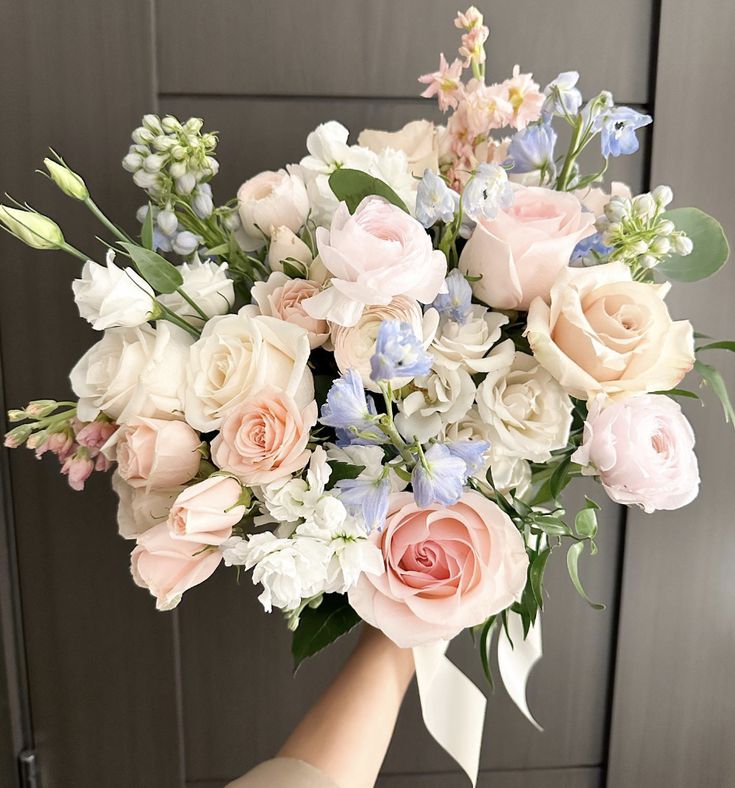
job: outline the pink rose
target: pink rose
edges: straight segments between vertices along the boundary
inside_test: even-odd
[[[248,485],[264,484],[286,477],[305,466],[311,453],[306,448],[310,435],[310,430],[316,424],[318,413],[316,402],[312,401],[303,410],[299,408],[292,396],[276,388],[268,388],[228,413],[219,433],[212,443],[212,459],[218,467],[235,475]]]
[[[251,289],[251,294],[262,315],[268,315],[299,326],[307,331],[311,348],[321,347],[329,337],[329,327],[326,320],[311,317],[304,311],[303,301],[316,295],[320,290],[320,284],[314,281],[303,279],[291,279],[284,273],[272,272],[266,282],[256,282]]]
[[[137,417],[132,419],[116,431],[103,447],[104,456],[117,461],[119,474],[130,486],[150,489],[165,489],[175,487],[187,482],[195,476],[199,468],[201,456],[198,450],[201,444],[200,436],[186,422]]]
[[[431,303],[439,292],[445,292],[446,259],[443,253],[433,249],[430,237],[418,221],[399,208],[378,197],[373,196],[364,198],[352,216],[343,202],[336,210],[330,229],[316,228],[316,240],[321,260],[332,276],[331,285],[303,303],[305,311],[314,318],[325,319],[343,326],[355,326],[366,306],[377,304],[386,305],[397,295],[404,295],[426,304]]]
[[[519,600],[526,582],[528,560],[522,536],[497,505],[475,492],[467,491],[456,505],[445,507],[434,505],[422,509],[416,506],[412,493],[395,493],[391,495],[388,514],[384,528],[371,534],[370,539],[382,550],[386,571],[382,576],[363,574],[349,593],[350,604],[365,621],[380,629],[400,647],[409,647],[452,638],[465,628],[479,624]]]
[[[131,572],[135,583],[140,587],[147,588],[156,599],[156,607],[160,610],[170,610],[177,606],[184,592],[208,579],[216,569],[222,558],[222,553],[216,549],[208,549],[207,544],[173,539],[166,523],[160,523],[139,536],[131,557]]]
[[[584,428],[583,443],[572,456],[572,460],[583,466],[584,475],[598,475],[605,490],[612,500],[621,504],[641,506],[648,514],[658,510],[672,510],[685,506],[697,496],[700,482],[697,459],[693,449],[695,440],[693,430],[676,402],[664,395],[641,395],[606,404],[602,397],[591,402]]]
[[[572,194],[553,191],[546,188],[515,185],[513,205],[504,210],[500,210],[493,220],[480,220],[460,256],[459,266],[463,273],[480,278],[472,284],[474,294],[481,301],[494,308],[527,310],[532,300],[537,297],[547,300],[553,283],[560,271],[568,266],[572,252],[580,240],[594,233],[594,215],[584,212],[578,199]]]
[[[196,542],[209,545],[219,545],[231,536],[232,527],[240,521],[246,512],[246,507],[238,503],[242,493],[242,487],[236,479],[226,476],[213,475],[203,481],[184,489],[175,500],[169,514],[167,525],[174,539]]]

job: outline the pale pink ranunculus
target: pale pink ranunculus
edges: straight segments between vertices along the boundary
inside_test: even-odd
[[[436,128],[432,122],[425,120],[414,120],[406,124],[398,131],[392,132],[370,129],[363,130],[358,137],[358,144],[379,154],[388,149],[405,152],[413,176],[420,178],[427,169],[437,173],[439,168],[438,157],[438,144]]]
[[[568,268],[561,273],[551,290],[549,306],[540,297],[534,301],[528,313],[526,335],[534,355],[571,396],[587,399],[601,393],[614,398],[674,388],[694,364],[693,330],[690,321],[672,321],[663,298],[670,288],[669,284],[653,284],[633,281],[629,267],[619,262],[578,269]]]
[[[554,191],[543,187],[526,187],[515,184],[513,203],[509,208],[500,210],[495,218],[480,220],[460,256],[459,267],[463,273],[480,278],[472,284],[474,295],[481,301],[494,308],[527,310],[534,298],[548,299],[550,290],[558,274],[568,266],[572,252],[579,241],[594,233],[594,215],[584,212],[578,199],[572,194]]]
[[[231,476],[213,475],[206,479],[184,489],[178,496],[172,505],[167,524],[173,538],[188,541],[217,546],[230,537],[233,528],[242,518],[246,511],[246,507],[238,502],[242,494],[241,484]]]
[[[257,304],[260,314],[278,318],[286,322],[297,325],[306,330],[311,348],[321,347],[329,337],[329,327],[326,320],[314,318],[306,313],[303,306],[305,300],[319,293],[321,285],[314,281],[300,278],[291,279],[286,274],[274,271],[265,282],[256,282],[251,289],[252,300]]]
[[[697,458],[694,452],[694,432],[677,403],[665,395],[639,395],[615,403],[598,398],[591,402],[585,424],[582,444],[572,456],[572,461],[581,465],[584,475],[597,475],[610,498],[620,504],[641,506],[646,512],[678,509],[688,504],[697,496],[700,482]]]
[[[246,401],[228,414],[212,444],[212,459],[218,467],[235,475],[246,485],[259,485],[282,479],[301,469],[307,464],[310,454],[307,448],[311,428],[317,423],[318,411],[315,400],[301,410],[291,395],[274,388],[267,388]]]
[[[309,201],[305,185],[299,176],[283,169],[276,171],[264,171],[244,182],[238,190],[237,195],[239,214],[246,237],[240,241],[243,248],[253,250],[262,247],[266,240],[265,236],[270,237],[274,228],[285,226],[295,233],[302,227],[309,213]]]
[[[464,629],[478,624],[519,600],[526,582],[528,560],[522,536],[507,515],[495,504],[476,492],[469,491],[453,506],[434,505],[422,509],[417,506],[411,493],[392,493],[384,529],[373,532],[369,537],[382,551],[386,572],[380,576],[363,574],[349,593],[350,604],[367,623],[380,629],[400,647],[410,647],[450,639]]]
[[[191,541],[184,541],[173,538],[166,523],[160,523],[139,536],[131,557],[131,572],[135,583],[142,588],[147,588],[156,599],[156,607],[160,610],[170,610],[177,606],[184,592],[208,579],[216,569],[222,559],[222,553],[217,549],[208,549],[208,544]]]
[[[366,306],[377,304],[387,305],[396,295],[404,295],[426,304],[431,303],[439,292],[445,292],[446,259],[443,253],[433,249],[430,237],[418,221],[396,206],[379,197],[371,196],[364,199],[351,216],[345,203],[340,204],[334,215],[330,229],[316,228],[316,240],[321,260],[332,276],[331,285],[315,296],[303,302],[305,311],[314,318],[325,319],[343,326],[355,326]]]
[[[165,489],[179,486],[192,479],[198,471],[201,458],[199,450],[202,441],[199,435],[186,422],[139,417],[132,419],[116,431],[102,448],[106,458],[117,461],[119,474],[130,486],[150,489]]]

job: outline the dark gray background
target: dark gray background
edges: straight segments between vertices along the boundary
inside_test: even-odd
[[[37,463],[29,452],[4,453],[0,546],[0,614],[3,626],[0,680],[0,786],[16,787],[15,758],[22,748],[36,748],[45,788],[216,788],[273,752],[343,659],[350,642],[341,643],[291,677],[287,633],[278,615],[264,616],[247,581],[238,587],[227,570],[188,594],[176,614],[156,614],[151,598],[129,581],[127,544],[116,535],[113,498],[107,478],[94,479],[83,496],[69,491],[50,461]],[[321,121],[338,118],[356,134],[362,127],[394,128],[418,116],[438,117],[433,104],[417,98],[417,75],[435,68],[440,49],[451,58],[459,34],[452,26],[457,0],[105,0],[0,0],[0,184],[60,220],[71,242],[86,249],[97,226],[33,172],[51,144],[84,174],[98,203],[132,229],[141,194],[118,165],[132,131],[145,111],[201,116],[222,135],[215,194],[223,201],[251,174],[301,158],[306,134]],[[731,468],[735,434],[723,425],[719,405],[708,395],[706,408],[686,407],[697,432],[704,484],[698,502],[675,514],[650,516],[606,506],[598,556],[584,561],[582,573],[591,595],[609,604],[604,614],[589,609],[571,589],[560,554],[552,559],[542,661],[529,682],[530,705],[547,732],[534,732],[499,688],[490,700],[479,785],[497,788],[712,787],[735,785],[735,702],[730,680],[735,650]],[[611,88],[617,100],[651,111],[656,120],[637,157],[616,161],[612,174],[638,188],[663,182],[674,188],[678,205],[696,204],[718,216],[735,238],[735,202],[730,139],[735,118],[730,80],[735,8],[728,0],[661,0],[499,0],[482,6],[491,27],[489,75],[502,80],[517,61],[543,83],[562,70],[579,69],[585,95]],[[36,396],[66,396],[68,369],[95,338],[76,313],[69,288],[78,266],[60,254],[31,252],[0,233],[0,399],[15,407]],[[423,730],[414,693],[405,705],[380,785],[389,788],[465,786],[455,767]],[[670,307],[708,335],[731,337],[735,275],[731,269],[710,282],[674,289]],[[452,644],[451,657],[480,682],[479,658],[467,636]],[[582,488],[569,497],[570,510],[582,497]],[[729,383],[734,379],[732,365],[722,361]]]

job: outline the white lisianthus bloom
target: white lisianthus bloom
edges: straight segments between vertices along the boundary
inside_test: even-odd
[[[191,347],[187,371],[187,384],[185,402],[186,422],[203,432],[218,429],[229,411],[266,386],[276,386],[291,395],[301,409],[314,399],[313,376],[307,365],[310,353],[309,339],[306,330],[273,317],[254,314],[258,308],[244,307],[239,313],[215,317],[206,323],[200,337]]]
[[[346,373],[348,369],[353,369],[360,374],[364,387],[371,391],[379,393],[380,389],[371,378],[371,357],[375,354],[376,341],[380,326],[384,320],[397,320],[410,325],[415,335],[422,340],[425,350],[434,338],[439,321],[439,313],[434,309],[428,309],[424,314],[417,300],[403,296],[396,296],[386,305],[372,305],[365,308],[354,326],[342,326],[335,323],[331,325],[331,336],[335,360],[341,373]],[[397,378],[391,381],[395,390],[410,382],[411,378]]]
[[[474,401],[476,387],[469,373],[462,367],[449,367],[437,358],[432,366],[431,374],[414,379],[414,385],[418,388],[398,403],[398,413],[395,419],[396,425],[403,436],[408,440],[417,439],[424,442],[440,434],[447,426],[460,421],[468,412]]]
[[[136,417],[179,419],[183,416],[183,400],[186,368],[192,339],[184,332],[165,323],[159,323],[155,329],[147,325],[136,328],[113,328],[105,331],[103,337],[85,353],[70,373],[72,389],[79,399],[77,414],[82,421],[92,421],[102,412],[122,425]]]
[[[517,351],[510,367],[489,373],[479,386],[477,392],[478,413],[487,426],[488,437],[496,452],[537,462],[545,462],[550,459],[552,451],[566,446],[572,421],[572,402],[563,389],[545,369],[541,367],[534,357]]]
[[[228,266],[226,262],[219,265],[210,260],[203,261],[196,255],[190,263],[185,262],[178,268],[182,275],[183,281],[181,288],[209,318],[229,313],[234,303],[234,283],[227,275]],[[159,299],[162,304],[194,325],[201,326],[205,321],[179,292],[161,295]]]
[[[112,474],[112,486],[118,497],[117,519],[120,535],[126,539],[133,539],[158,524],[167,520],[172,505],[177,497],[184,488],[180,487],[169,489],[149,489],[132,486],[122,479],[118,472]]]
[[[153,289],[133,268],[120,268],[114,263],[115,255],[114,250],[109,250],[106,257],[106,267],[89,260],[83,266],[81,278],[73,280],[72,289],[80,315],[90,323],[94,329],[100,331],[114,327],[135,327],[147,322],[155,308],[155,297]]]
[[[444,315],[431,347],[432,353],[443,361],[448,366],[462,366],[471,373],[487,373],[507,364],[503,354],[488,354],[493,345],[499,340],[502,326],[508,323],[508,317],[501,313],[493,312],[480,305],[471,305],[464,323],[458,323]],[[507,350],[512,353],[513,342]]]

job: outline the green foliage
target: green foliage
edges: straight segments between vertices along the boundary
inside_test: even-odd
[[[584,541],[579,541],[573,543],[569,548],[567,554],[567,566],[569,575],[572,582],[579,595],[587,601],[590,606],[598,610],[605,610],[605,605],[594,602],[590,599],[583,587],[579,577],[579,573],[578,566],[579,558],[584,549]]]
[[[153,214],[151,205],[149,203],[148,207],[141,231],[141,243],[144,248],[153,252]]]
[[[663,391],[658,391],[653,393],[663,395],[671,397],[680,397],[687,398],[700,399],[698,394],[695,393],[688,390],[678,388],[674,388],[669,390]]]
[[[319,605],[314,608],[307,606],[301,614],[298,627],[293,634],[291,651],[294,661],[294,673],[303,661],[317,653],[348,632],[362,620],[350,606],[345,595],[339,594],[326,594]]]
[[[488,618],[481,627],[479,642],[481,661],[485,677],[491,689],[494,690],[494,682],[490,662],[490,649],[494,627],[497,617],[494,615]]]
[[[330,488],[334,486],[337,481],[344,479],[354,479],[358,477],[361,472],[365,469],[365,466],[358,465],[337,461],[330,461],[328,463],[332,470],[329,480],[329,484]]]
[[[696,208],[678,208],[666,212],[663,216],[673,222],[677,231],[683,231],[693,243],[693,251],[687,256],[672,254],[654,269],[667,279],[683,282],[694,282],[711,276],[724,266],[729,256],[729,245],[721,225],[712,217]]]
[[[177,288],[182,286],[183,280],[181,273],[175,266],[156,252],[131,243],[121,242],[121,246],[127,251],[140,275],[150,284],[153,289],[159,293],[167,294],[175,292]]]
[[[354,213],[357,207],[364,198],[373,195],[379,196],[408,213],[408,209],[403,201],[390,186],[381,180],[362,171],[345,168],[339,168],[329,176],[330,187],[337,198],[345,202],[350,213]]]
[[[726,422],[735,424],[735,412],[733,409],[724,379],[719,371],[713,366],[700,361],[696,360],[694,366],[694,371],[698,373],[702,379],[703,385],[708,385],[721,401],[725,417]]]

